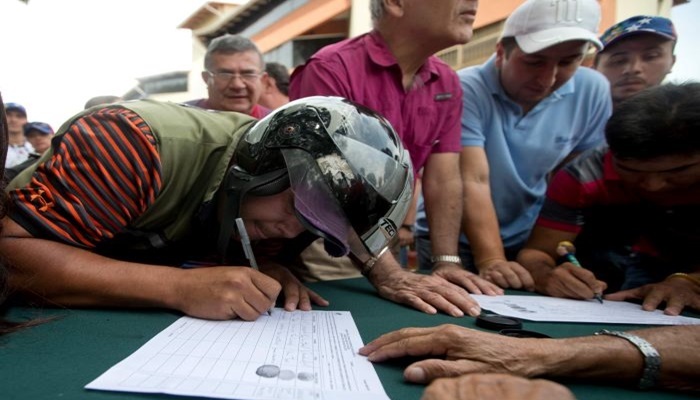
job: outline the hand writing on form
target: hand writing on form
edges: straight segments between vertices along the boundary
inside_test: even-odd
[[[566,257],[567,260],[576,267],[583,268],[583,267],[575,256],[575,247],[571,242],[567,241],[563,241],[558,243],[556,251],[559,256]],[[602,294],[599,292],[595,292],[594,297],[598,302],[603,303]]]

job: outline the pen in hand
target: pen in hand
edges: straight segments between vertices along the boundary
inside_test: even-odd
[[[237,228],[241,241],[245,256],[249,260],[251,267],[257,271],[259,271],[258,265],[253,252],[252,246],[243,221],[242,218],[237,218],[235,220]],[[267,312],[268,315],[271,315],[272,306]]]
[[[582,266],[574,254],[575,250],[573,243],[567,241],[559,242],[556,250],[557,254],[564,257],[572,264],[577,267],[582,268]],[[601,293],[595,293],[594,298],[602,305],[603,301]]]

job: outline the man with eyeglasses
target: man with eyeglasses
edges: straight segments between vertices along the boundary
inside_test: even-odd
[[[263,89],[261,78],[265,75],[263,58],[257,46],[249,39],[239,35],[226,34],[211,41],[206,52],[204,62],[204,70],[201,75],[207,87],[208,93],[208,98],[189,101],[185,103],[203,108],[224,111],[233,111],[243,113],[259,119],[270,113],[269,109],[257,104]]]

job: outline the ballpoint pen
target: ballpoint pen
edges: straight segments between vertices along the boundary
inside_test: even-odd
[[[575,248],[572,242],[566,241],[562,241],[558,243],[556,251],[558,255],[565,257],[572,264],[577,267],[584,268],[583,267],[578,260],[574,254]],[[598,302],[603,303],[602,295],[599,293],[595,293],[594,297]]]
[[[242,218],[236,218],[235,222],[237,227],[243,248],[245,256],[249,261],[251,267],[257,271],[260,271],[253,251],[252,246],[243,221]],[[268,315],[271,315],[272,306],[267,312]]]

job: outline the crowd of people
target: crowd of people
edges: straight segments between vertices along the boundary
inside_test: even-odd
[[[700,308],[700,261],[695,250],[700,234],[700,83],[662,83],[674,64],[677,35],[669,18],[635,15],[599,33],[601,13],[598,1],[527,0],[508,17],[493,55],[483,64],[455,71],[433,54],[471,39],[478,0],[436,2],[371,0],[372,31],[322,48],[290,75],[287,66],[265,60],[255,43],[244,36],[227,34],[209,42],[202,74],[208,97],[179,104],[144,100],[120,103],[117,97],[99,96],[55,132],[47,123],[27,120],[27,110],[18,103],[4,103],[3,144],[5,184],[0,251],[5,261],[0,281],[15,297],[71,307],[161,307],[199,318],[254,320],[280,299],[286,311],[330,304],[303,282],[365,275],[381,297],[431,314],[442,312],[455,317],[478,316],[482,310],[470,294],[502,295],[509,287],[557,297],[588,299],[602,293],[606,301],[640,300],[645,310],[663,309],[671,315]],[[492,387],[481,398],[572,398],[567,389],[550,381],[523,379],[540,377],[609,380],[684,390],[698,390],[696,346],[700,343],[700,330],[694,327],[659,328],[625,333],[604,331],[592,338],[516,340],[453,326],[429,328],[408,328],[384,335],[359,350],[375,362],[408,355],[442,357],[418,362],[406,368],[406,380],[430,385],[424,398],[462,399],[478,386]],[[399,246],[415,241],[421,274],[404,269],[397,260]],[[242,217],[261,269],[239,268],[248,265],[235,219]],[[573,242],[583,269],[556,252],[560,242]]]

